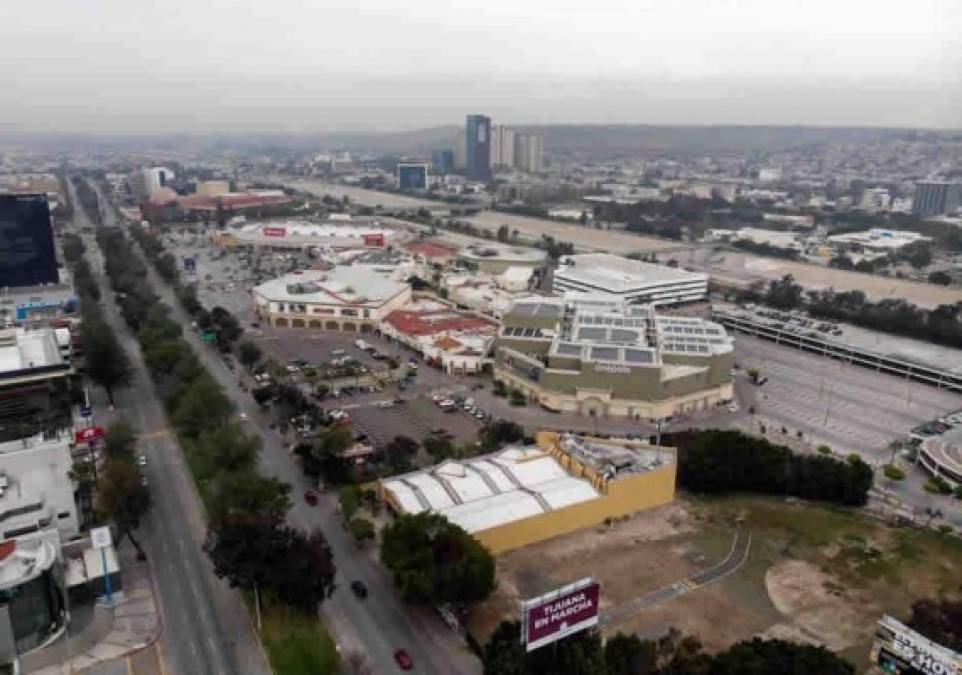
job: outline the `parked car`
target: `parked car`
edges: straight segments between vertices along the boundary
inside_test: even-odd
[[[318,496],[316,492],[312,490],[307,490],[304,494],[304,499],[307,504],[311,506],[316,506],[318,503]]]
[[[362,581],[358,580],[351,581],[350,587],[355,596],[361,599],[367,598],[368,592],[366,586]]]
[[[413,669],[413,660],[406,650],[399,648],[394,653],[395,660],[400,668],[405,671]]]

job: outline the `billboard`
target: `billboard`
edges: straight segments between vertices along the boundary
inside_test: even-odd
[[[286,227],[262,227],[262,235],[269,237],[286,237]]]
[[[522,605],[522,641],[528,652],[583,630],[597,625],[599,619],[600,583],[590,576],[574,583],[533,599],[525,601]]]
[[[369,234],[362,234],[362,240],[365,247],[378,247],[383,248],[385,245],[385,238],[383,233],[371,233]]]
[[[17,287],[59,283],[59,275],[54,247],[52,223],[46,194],[1,194],[0,199],[0,287]]]
[[[962,655],[934,642],[886,614],[879,622],[869,659],[874,667],[874,672],[889,673],[895,675],[962,675]]]

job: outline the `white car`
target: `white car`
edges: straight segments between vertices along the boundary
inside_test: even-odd
[[[739,405],[735,402],[729,404],[728,407],[729,412],[736,413],[739,409]]]
[[[248,421],[249,418],[247,414],[248,413],[242,412],[238,415],[240,421],[244,422]]]

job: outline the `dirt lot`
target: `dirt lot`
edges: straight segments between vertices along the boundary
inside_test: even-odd
[[[915,598],[958,589],[957,571],[962,560],[962,542],[915,530],[893,528],[850,511],[783,500],[741,497],[718,499],[681,499],[671,505],[641,514],[611,526],[591,529],[498,556],[499,587],[495,594],[472,614],[468,626],[482,643],[501,619],[518,617],[518,601],[590,574],[602,581],[602,611],[683,579],[725,557],[731,544],[734,520],[741,517],[752,532],[752,548],[746,564],[731,576],[647,609],[607,629],[607,633],[634,632],[643,637],[657,637],[671,627],[699,637],[708,649],[719,649],[757,634],[823,644],[859,664],[865,663],[875,623],[882,612],[904,615]]]

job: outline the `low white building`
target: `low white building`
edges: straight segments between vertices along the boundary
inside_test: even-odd
[[[324,223],[315,223],[295,220],[252,223],[226,229],[214,235],[215,243],[225,247],[240,246],[298,249],[304,250],[309,248],[330,249],[381,248],[400,242],[402,235],[400,231],[373,220],[343,221],[333,219]]]
[[[277,327],[308,328],[354,332],[373,331],[390,312],[404,306],[411,300],[412,291],[409,285],[361,266],[337,266],[329,271],[307,270],[286,275],[255,287],[251,292],[256,311],[260,317]]]
[[[54,526],[66,542],[75,538],[80,534],[80,521],[74,495],[74,485],[70,477],[73,466],[72,448],[74,440],[70,429],[0,443],[0,531],[4,539],[15,538]],[[84,461],[82,455],[77,461]]]
[[[896,251],[904,247],[920,242],[931,242],[932,238],[915,232],[874,228],[867,231],[855,232],[828,236],[827,241],[838,249],[864,251],[871,253],[883,254]]]
[[[642,303],[656,305],[665,305],[704,300],[708,293],[708,275],[607,254],[584,254],[565,257],[553,275],[552,290],[557,293],[575,292],[608,297],[630,303]]]

